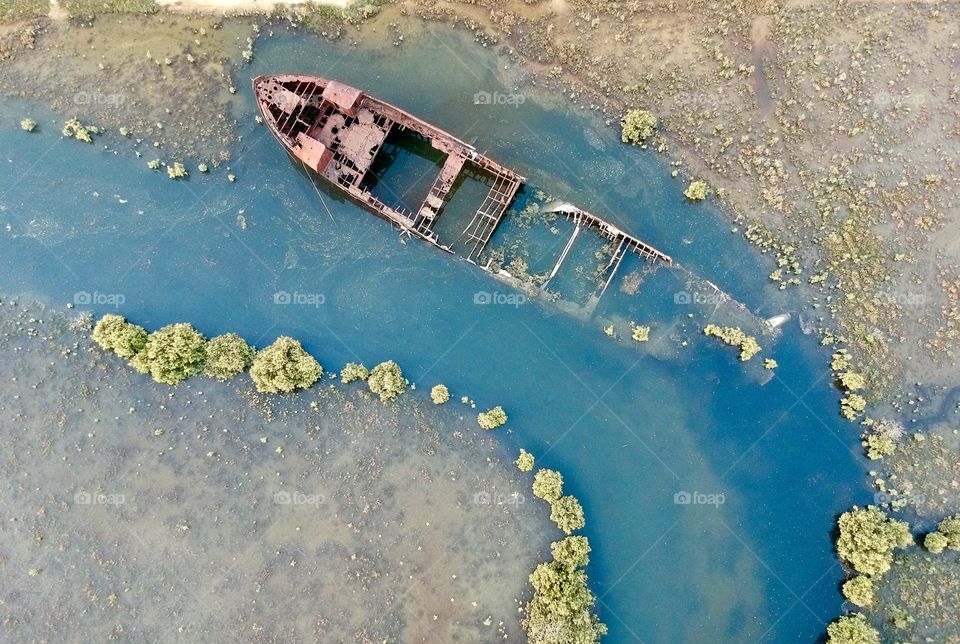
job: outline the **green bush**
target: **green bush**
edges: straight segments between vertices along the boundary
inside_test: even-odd
[[[61,4],[72,18],[89,17],[96,15],[115,13],[126,13],[149,14],[157,12],[159,7],[154,0],[65,0]]]
[[[535,463],[534,455],[521,448],[519,456],[515,463],[519,470],[523,472],[528,472],[532,471]]]
[[[857,572],[873,576],[885,574],[889,569],[893,559],[893,549],[909,546],[913,542],[908,523],[891,519],[875,506],[863,509],[856,508],[841,515],[838,522],[840,532],[837,543],[837,550],[840,557],[851,564]]]
[[[145,347],[136,358],[133,365],[140,370],[146,369],[155,381],[175,386],[185,379],[203,372],[206,353],[206,339],[188,323],[177,323],[169,325],[149,334]]]
[[[0,3],[0,24],[8,24],[31,20],[48,15],[50,8],[49,1],[39,0],[6,0]]]
[[[874,588],[871,578],[863,575],[859,575],[845,582],[842,587],[842,593],[848,600],[860,607],[867,607],[872,605],[874,597]]]
[[[892,454],[896,451],[896,444],[893,439],[884,434],[871,433],[865,436],[862,442],[867,450],[868,459],[876,460]]]
[[[128,359],[132,358],[144,348],[148,335],[144,328],[126,321],[122,316],[113,314],[106,314],[97,321],[92,333],[92,339],[103,348],[112,350],[120,356]]]
[[[393,401],[406,390],[407,382],[404,378],[400,367],[392,360],[377,365],[372,371],[367,381],[370,390],[380,396],[381,401]]]
[[[558,499],[551,504],[551,513],[550,518],[564,533],[569,535],[573,531],[581,529],[585,526],[585,519],[582,506],[576,498],[568,495]]]
[[[761,349],[755,338],[746,334],[743,330],[738,327],[722,327],[713,324],[709,324],[704,327],[704,335],[716,337],[731,346],[736,346],[740,348],[740,361],[748,361],[758,353]]]
[[[569,536],[560,541],[551,543],[551,551],[555,561],[568,568],[574,568],[585,567],[589,562],[588,556],[591,550],[588,539],[583,536]]]
[[[827,644],[880,644],[880,638],[878,632],[870,625],[862,614],[857,613],[851,616],[844,616],[829,625],[827,629],[828,635]]]
[[[646,342],[649,340],[650,328],[649,326],[638,325],[634,323],[631,323],[631,335],[633,340],[637,342]]]
[[[361,363],[355,363],[351,362],[346,364],[341,372],[341,383],[346,384],[359,380],[366,381],[370,374],[370,370]]]
[[[527,641],[536,644],[593,644],[607,633],[607,628],[591,610],[597,600],[588,587],[586,574],[581,568],[572,568],[556,560],[538,565],[529,579],[534,589],[533,597],[526,607],[522,625],[527,634]]]
[[[960,515],[956,515],[945,519],[938,524],[938,530],[947,540],[947,547],[953,550],[960,550]]]
[[[543,499],[551,504],[561,498],[563,487],[563,479],[561,474],[555,470],[547,469],[540,469],[535,475],[532,487],[533,494],[537,497]]]
[[[839,349],[832,355],[831,362],[831,369],[834,371],[844,371],[850,367],[852,360],[849,352],[845,349]]]
[[[188,178],[188,172],[182,162],[175,162],[167,166],[167,170],[168,178],[173,179]]]
[[[20,125],[21,129],[27,132],[32,132],[36,131],[38,125],[36,121],[30,118],[25,118],[20,121]]]
[[[93,135],[101,133],[99,128],[95,126],[82,124],[79,120],[72,118],[65,122],[62,132],[63,136],[69,138],[74,138],[82,142],[93,143]]]
[[[299,342],[287,336],[281,336],[271,345],[258,352],[250,369],[250,374],[258,391],[266,393],[286,393],[312,386],[323,374],[322,366],[305,351]]]
[[[229,380],[238,375],[252,365],[256,352],[242,337],[234,333],[229,333],[212,338],[206,345],[206,359],[204,367],[204,375],[223,381]]]
[[[621,120],[621,139],[623,143],[638,145],[642,143],[652,135],[657,125],[656,117],[648,111],[638,109],[628,110]]]
[[[697,180],[692,182],[684,192],[685,197],[690,200],[697,201],[704,200],[712,192],[709,186],[705,181]]]
[[[937,530],[926,535],[924,539],[924,547],[930,552],[936,554],[942,553],[949,545],[949,539]]]
[[[444,404],[450,400],[450,394],[448,388],[442,384],[437,384],[431,390],[431,399],[436,404]]]
[[[863,375],[850,371],[846,371],[839,374],[837,378],[842,388],[848,391],[855,391],[864,389],[866,385],[866,381]]]
[[[841,399],[841,415],[848,420],[855,420],[860,413],[866,408],[866,399],[859,394],[851,393]]]
[[[489,430],[494,429],[506,423],[508,418],[501,406],[498,406],[486,412],[479,413],[477,419],[480,427]]]

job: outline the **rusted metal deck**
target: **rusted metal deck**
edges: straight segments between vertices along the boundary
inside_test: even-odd
[[[394,224],[404,232],[425,240],[451,253],[455,244],[462,245],[468,262],[477,263],[526,179],[455,137],[397,107],[370,96],[360,90],[336,81],[313,76],[283,74],[253,78],[254,93],[265,123],[291,156],[357,201]],[[442,167],[416,212],[388,205],[373,195],[364,182],[391,132],[410,130],[444,156]],[[626,252],[634,252],[649,260],[672,264],[671,258],[607,222],[570,204],[553,201],[547,211],[561,213],[572,219],[577,227],[549,277],[556,274],[582,227],[593,228],[617,246],[611,259],[604,291],[613,279]],[[458,239],[448,243],[438,238],[432,227],[447,204],[455,183],[468,164],[491,177],[489,190]]]

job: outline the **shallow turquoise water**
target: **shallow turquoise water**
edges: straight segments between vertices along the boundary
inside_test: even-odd
[[[503,404],[511,418],[502,440],[537,454],[540,465],[558,468],[587,511],[587,533],[594,547],[590,573],[610,642],[810,641],[839,610],[841,570],[832,553],[831,534],[836,513],[868,499],[856,430],[836,417],[837,395],[826,378],[825,352],[792,321],[778,338],[760,337],[764,352],[781,365],[767,384],[758,365],[741,366],[732,350],[699,337],[704,317],[713,307],[684,304],[710,294],[700,279],[713,282],[762,318],[797,307],[766,280],[771,267],[706,206],[684,203],[681,185],[655,155],[620,145],[613,130],[578,112],[540,106],[529,93],[523,105],[475,105],[477,91],[510,93],[496,73],[505,62],[471,45],[470,66],[460,63],[460,36],[431,31],[415,46],[377,50],[347,49],[306,38],[279,37],[261,42],[247,75],[292,70],[334,77],[369,90],[469,140],[549,193],[589,208],[673,256],[687,270],[661,270],[646,278],[635,296],[610,287],[591,322],[564,314],[556,307],[514,298],[516,292],[475,268],[416,241],[402,240],[390,226],[325,190],[321,196],[253,119],[250,91],[240,84],[249,112],[240,116],[243,138],[230,165],[238,183],[227,183],[224,170],[176,183],[152,172],[129,152],[130,142],[103,138],[121,153],[58,138],[61,116],[21,102],[0,101],[0,163],[0,291],[38,293],[102,313],[114,309],[148,328],[187,319],[208,335],[233,330],[262,345],[281,333],[299,337],[327,368],[338,369],[345,361],[396,359],[423,391],[439,381],[487,406]],[[650,344],[632,345],[626,323],[631,320],[653,326]],[[15,126],[27,114],[41,122],[41,132],[29,137]],[[600,328],[610,320],[623,341],[607,338]],[[717,323],[739,318],[731,306],[723,306]],[[675,503],[685,491],[704,503]],[[620,276],[643,267],[631,258]]]

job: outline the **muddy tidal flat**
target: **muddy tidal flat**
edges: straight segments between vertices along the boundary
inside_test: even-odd
[[[4,298],[0,307],[0,348],[3,386],[0,409],[5,444],[2,459],[4,529],[0,541],[4,641],[255,641],[260,642],[523,641],[517,606],[526,593],[524,576],[549,549],[546,505],[538,509],[519,473],[493,440],[461,420],[462,431],[439,433],[441,411],[412,403],[388,408],[361,391],[322,386],[308,396],[275,404],[255,397],[248,382],[232,386],[209,381],[175,390],[149,383],[93,346],[84,327],[71,331],[71,319],[27,298]]]

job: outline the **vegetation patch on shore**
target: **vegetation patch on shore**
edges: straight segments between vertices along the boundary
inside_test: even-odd
[[[27,21],[46,16],[50,10],[50,4],[48,0],[4,0],[0,5],[0,24],[9,24]]]
[[[508,418],[505,412],[501,406],[497,406],[487,411],[479,413],[477,417],[478,423],[482,428],[489,430],[494,429],[503,425],[507,422]]]
[[[283,336],[267,347],[257,351],[236,334],[228,333],[208,340],[188,323],[171,324],[151,333],[116,314],[105,314],[93,326],[91,337],[100,346],[125,358],[139,371],[150,374],[158,382],[174,386],[199,373],[226,382],[248,369],[257,390],[262,393],[287,393],[312,386],[323,375],[323,368],[295,339]],[[590,548],[585,536],[568,536],[586,526],[582,505],[573,495],[563,495],[563,476],[555,470],[541,469],[533,476],[532,489],[534,495],[548,502],[551,521],[568,537],[551,545],[553,560],[538,565],[529,578],[534,590],[533,599],[525,606],[522,624],[531,642],[575,642],[587,644],[597,642],[608,630],[592,610],[596,600],[589,588],[585,569]],[[358,362],[346,365],[340,375],[344,383],[365,379],[372,392],[378,394],[382,402],[394,401],[408,385],[399,366],[394,361],[386,361],[369,370]],[[501,406],[478,415],[479,426],[489,429],[505,424],[507,417]],[[534,456],[522,449],[515,464],[522,473],[534,470]],[[449,400],[449,390],[438,384],[431,392],[432,399]]]
[[[553,560],[539,565],[530,576],[530,582],[534,589],[534,596],[524,609],[523,626],[527,633],[528,642],[545,644],[558,643],[594,644],[607,632],[607,628],[592,611],[597,600],[588,586],[585,568],[590,550],[588,539],[582,536],[570,536],[571,532],[582,529],[585,523],[582,507],[574,496],[563,496],[563,476],[555,470],[541,469],[536,472],[532,486],[533,495],[551,504],[551,519],[569,536],[551,545]],[[521,471],[533,470],[533,456],[522,449],[517,464]]]
[[[153,0],[62,0],[61,4],[71,18],[77,18],[92,19],[101,14],[150,14],[157,13],[160,9],[159,5]]]
[[[3,587],[5,609],[21,618],[5,621],[3,641],[98,641],[112,638],[164,641],[175,613],[195,641],[248,641],[253,621],[260,636],[271,641],[314,641],[320,627],[325,641],[399,642],[409,638],[408,626],[434,613],[430,636],[443,642],[522,641],[521,606],[533,595],[526,576],[549,554],[550,541],[557,539],[545,508],[528,503],[483,504],[469,501],[481,490],[519,490],[527,484],[498,440],[482,430],[457,431],[468,423],[451,408],[439,408],[424,400],[387,405],[364,389],[331,385],[287,397],[259,394],[246,382],[219,383],[197,377],[172,388],[146,380],[91,340],[92,316],[85,311],[70,316],[48,305],[0,296],[0,357],[10,377],[4,379],[0,425],[18,428],[18,435],[0,463],[6,480],[19,481],[29,493],[5,499],[5,513],[30,520],[8,521],[0,535],[5,568],[20,581]],[[432,592],[410,592],[408,574],[429,564]],[[173,554],[168,547],[144,547],[144,543],[168,543],[178,552],[203,552],[203,561]],[[120,318],[116,340],[140,334]],[[195,595],[167,591],[186,579],[192,580]],[[465,550],[455,558],[436,557],[452,547]],[[76,620],[86,610],[111,619]],[[306,620],[290,619],[291,614],[313,616]]]

